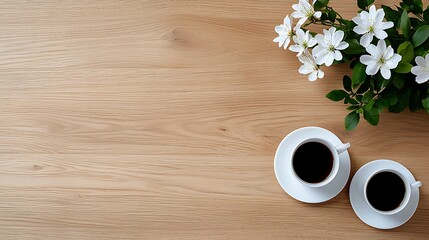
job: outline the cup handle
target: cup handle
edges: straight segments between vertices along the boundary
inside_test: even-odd
[[[422,185],[421,181],[417,181],[413,183],[412,182],[411,187],[414,189],[421,187]]]
[[[336,146],[335,149],[336,149],[338,154],[340,154],[344,152],[351,146],[350,143],[344,143],[344,144]]]

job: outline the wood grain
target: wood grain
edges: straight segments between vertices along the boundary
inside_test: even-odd
[[[291,239],[427,239],[429,235],[429,118],[425,113],[382,114],[380,127],[372,127],[364,122],[353,132],[344,132],[343,119],[347,112],[342,104],[331,102],[323,97],[330,90],[341,85],[342,74],[349,73],[347,66],[335,66],[326,71],[326,77],[312,84],[296,72],[299,64],[294,55],[276,47],[272,40],[275,36],[273,29],[291,10],[290,6],[296,1],[236,1],[220,0],[188,1],[80,1],[1,1],[0,10],[0,238],[9,240],[44,239]],[[273,159],[277,145],[285,135],[297,128],[311,125],[325,127],[351,143],[352,174],[365,163],[378,158],[394,159],[408,167],[423,184],[419,207],[413,218],[402,227],[389,231],[376,230],[367,226],[357,218],[350,206],[347,187],[334,199],[323,204],[311,205],[295,201],[280,188],[274,176]],[[357,10],[354,2],[330,1],[343,16],[353,17]],[[377,1],[377,4],[393,4],[397,1]]]

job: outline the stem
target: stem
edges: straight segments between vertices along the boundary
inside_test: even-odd
[[[342,25],[340,24],[341,25],[335,24],[333,21],[332,23],[330,22],[325,21],[321,21],[319,25],[332,26],[340,28],[344,27]],[[315,22],[315,24],[317,24],[320,22]]]
[[[424,19],[422,15],[420,14],[413,14],[418,18],[420,19],[418,20],[424,21]]]

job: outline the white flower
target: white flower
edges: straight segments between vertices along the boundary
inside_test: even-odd
[[[324,73],[323,71],[319,69],[319,67],[316,63],[314,57],[306,50],[303,54],[298,57],[299,61],[304,64],[299,68],[299,73],[304,74],[309,74],[308,78],[310,81],[314,81],[318,79],[318,78],[322,78],[324,77]]]
[[[388,79],[391,77],[391,73],[390,69],[393,69],[397,67],[402,58],[399,54],[395,54],[393,48],[389,45],[386,49],[386,44],[384,40],[379,40],[376,46],[372,44],[366,47],[366,51],[372,55],[362,55],[360,58],[360,62],[365,65],[367,65],[366,70],[367,75],[375,75],[380,69],[382,74],[383,78]]]
[[[291,20],[288,14],[284,19],[284,23],[275,27],[275,31],[280,35],[274,39],[273,42],[277,42],[279,43],[279,47],[284,46],[284,49],[288,49],[287,48],[290,42],[291,37],[293,36],[292,25],[292,18]]]
[[[299,53],[296,55],[299,56],[303,54],[303,53],[307,48],[315,46],[317,43],[317,42],[310,34],[309,30],[308,29],[305,33],[302,29],[298,29],[297,31],[296,29],[296,34],[297,35],[293,36],[293,40],[295,43],[295,45],[290,46],[289,49],[294,52],[295,52]]]
[[[360,44],[364,47],[366,47],[370,44],[373,39],[374,34],[379,40],[385,39],[388,35],[384,30],[394,27],[394,22],[382,22],[385,15],[384,10],[380,9],[376,10],[376,6],[372,5],[369,10],[369,12],[363,11],[356,17],[351,20],[358,25],[354,27],[353,31],[358,34],[363,35],[360,40]]]
[[[317,0],[313,0],[312,4],[309,3],[309,0],[299,0],[299,4],[293,4],[292,7],[295,11],[290,15],[294,18],[300,18],[299,22],[298,20],[298,25],[302,25],[307,19],[311,18],[315,18],[317,19],[321,17],[322,13],[319,11],[315,11],[313,6],[316,1]]]
[[[350,45],[346,42],[342,41],[344,37],[344,32],[340,30],[337,32],[335,27],[331,27],[329,30],[323,29],[324,35],[320,34],[316,35],[316,39],[319,45],[315,46],[313,50],[313,54],[316,59],[316,63],[320,65],[324,64],[327,66],[331,66],[334,60],[340,61],[343,57],[340,51],[345,49]]]
[[[424,58],[420,56],[417,56],[415,59],[417,66],[412,67],[411,71],[415,76],[416,74],[416,82],[420,84],[421,84],[428,81],[429,79],[429,54],[427,54]]]

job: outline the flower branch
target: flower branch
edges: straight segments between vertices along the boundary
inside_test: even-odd
[[[356,0],[360,10],[355,17],[349,20],[344,18],[329,5],[329,0],[298,0],[298,3],[293,5],[294,12],[285,18],[283,24],[276,26],[275,31],[280,35],[273,40],[284,48],[296,52],[299,60],[303,64],[299,69],[299,73],[308,75],[310,82],[324,77],[323,68],[340,63],[348,63],[352,70],[351,77],[343,76],[343,89],[334,90],[327,94],[327,98],[336,101],[343,101],[348,105],[347,109],[351,111],[345,118],[345,126],[348,131],[355,128],[362,117],[372,125],[377,125],[379,121],[379,114],[385,109],[394,112],[401,112],[407,107],[412,111],[423,109],[429,113],[429,43],[429,7],[424,11],[421,0],[403,0],[395,10],[387,5],[377,9],[371,0]],[[310,32],[307,28],[312,25],[319,25],[328,27],[320,33]],[[297,24],[293,26],[293,19],[297,19]]]

